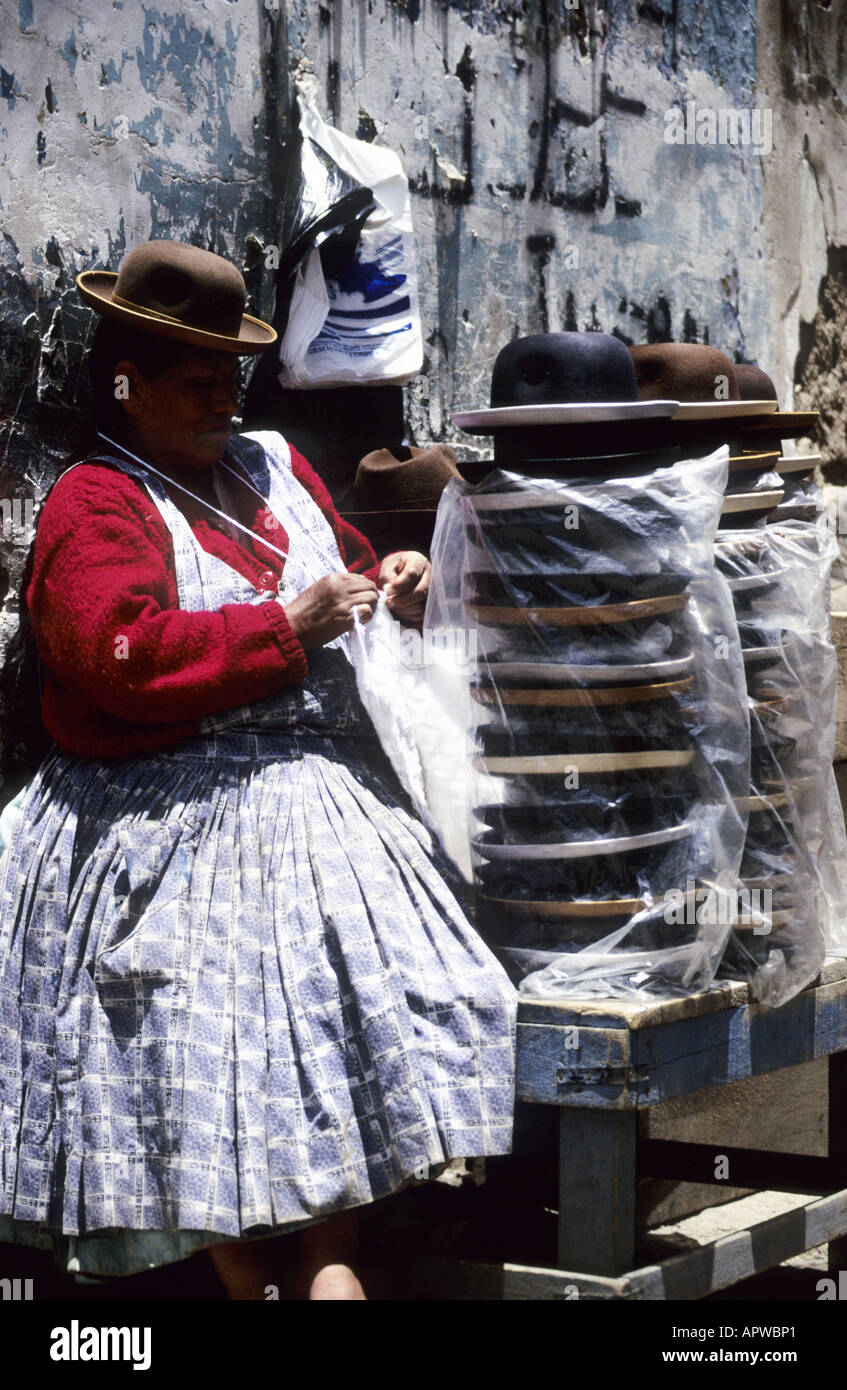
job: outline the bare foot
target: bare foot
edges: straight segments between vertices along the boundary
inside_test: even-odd
[[[349,1266],[341,1264],[332,1264],[324,1267],[316,1274],[311,1283],[308,1298],[313,1301],[366,1301],[366,1297],[360,1281]]]

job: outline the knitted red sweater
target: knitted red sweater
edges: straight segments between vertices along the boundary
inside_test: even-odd
[[[95,463],[78,466],[57,482],[42,508],[36,534],[33,576],[26,595],[35,639],[45,670],[41,720],[57,744],[68,752],[102,760],[129,757],[173,745],[197,734],[201,717],[263,698],[281,687],[304,680],[308,659],[274,595],[285,561],[261,542],[263,536],[285,551],[288,544],[285,529],[246,489],[239,498],[239,520],[250,527],[257,539],[240,544],[208,521],[208,513],[188,499],[179,502],[202,548],[228,564],[270,597],[265,603],[224,605],[218,612],[189,612],[179,609],[171,537],[163,518],[141,485],[112,465]],[[346,568],[376,579],[379,567],[371,544],[339,516],[323,484],[303,457],[291,448],[293,471],[332,525]]]

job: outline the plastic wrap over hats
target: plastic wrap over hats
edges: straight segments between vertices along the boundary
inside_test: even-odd
[[[740,395],[735,366],[725,354],[710,345],[669,343],[654,343],[629,349],[636,376],[638,397],[643,400],[672,398],[684,402],[739,401]]]
[[[533,405],[624,402],[635,402],[638,398],[635,373],[629,353],[619,339],[607,334],[567,332],[535,335],[514,340],[500,351],[494,365],[491,382],[491,408]]]
[[[118,273],[101,270],[84,271],[75,279],[82,298],[98,313],[142,331],[215,350],[246,354],[259,353],[276,341],[275,329],[244,312],[246,293],[244,280],[237,268],[224,258],[203,249],[169,241],[151,241],[138,246],[125,257]]]

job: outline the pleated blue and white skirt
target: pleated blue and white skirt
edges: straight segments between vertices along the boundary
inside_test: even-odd
[[[106,766],[54,752],[31,784],[0,866],[0,1238],[53,1244],[76,1270],[119,1274],[171,1260],[218,1239],[278,1232],[388,1195],[418,1169],[459,1156],[506,1154],[511,1143],[516,991],[471,926],[448,883],[449,873],[426,829],[408,812],[396,785],[378,775],[382,754],[366,740],[232,732],[199,737],[172,751]]]

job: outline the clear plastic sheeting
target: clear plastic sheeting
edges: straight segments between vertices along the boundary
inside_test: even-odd
[[[730,590],[714,566],[714,543],[727,475],[728,449],[706,459],[675,464],[637,478],[575,485],[496,471],[476,488],[452,482],[442,499],[433,547],[434,578],[425,626],[433,630],[465,630],[464,650],[474,652],[461,696],[471,732],[470,778],[456,772],[456,791],[468,796],[478,927],[525,992],[543,996],[676,991],[708,987],[737,925],[767,934],[771,923],[746,902],[739,874],[745,849],[750,788],[750,728],[744,665]]]
[[[474,647],[466,645],[467,632],[444,625],[424,627],[423,633],[399,623],[390,612],[381,594],[374,615],[364,626],[356,616],[354,631],[346,637],[345,648],[355,670],[359,693],[391,764],[420,817],[437,836],[448,856],[468,882],[472,876],[469,847],[465,779],[469,778],[468,664],[474,661]]]
[[[732,591],[741,639],[751,719],[751,779],[748,835],[740,873],[747,888],[757,895],[773,921],[771,934],[756,940],[736,933],[722,967],[722,973],[749,975],[752,968],[759,996],[775,1003],[814,979],[826,949],[845,948],[847,845],[838,797],[832,795],[837,661],[829,635],[828,593],[830,568],[838,548],[818,508],[818,521],[789,520],[719,541],[715,558]]]

